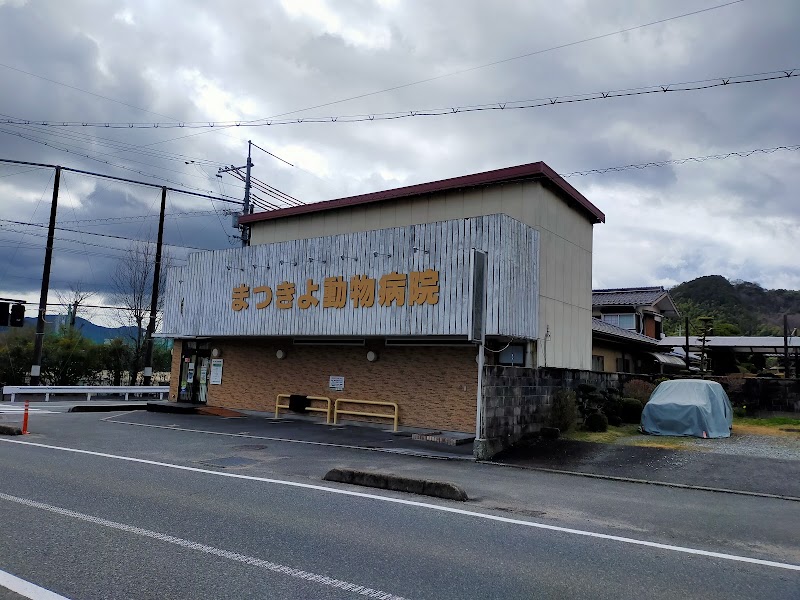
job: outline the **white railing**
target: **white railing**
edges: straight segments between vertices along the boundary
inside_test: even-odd
[[[3,386],[2,391],[3,396],[10,395],[13,403],[17,395],[45,395],[45,401],[49,401],[51,395],[58,394],[86,395],[86,399],[91,400],[92,395],[124,395],[125,400],[129,399],[129,394],[158,394],[159,399],[162,399],[164,394],[169,394],[169,386]]]

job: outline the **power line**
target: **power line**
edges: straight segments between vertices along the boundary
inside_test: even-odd
[[[43,141],[25,134],[18,132],[0,128],[0,133],[16,136],[32,142],[48,146],[60,151],[69,153],[111,166],[170,183],[184,187],[201,191],[212,191],[187,184],[183,182],[146,172],[130,167],[102,159],[97,158],[84,152],[71,150],[52,142]],[[140,162],[134,160],[128,159],[132,162]],[[102,155],[107,153],[98,152]]]
[[[715,10],[739,3],[745,0],[734,0],[730,2],[690,12],[607,33],[538,50],[451,72],[399,85],[342,99],[274,115],[268,118],[256,120],[261,121],[342,103],[401,89],[473,71],[490,67],[520,59],[542,54],[610,37],[679,19]]]
[[[101,146],[105,146],[123,152],[131,152],[154,158],[179,162],[192,162],[209,166],[218,166],[219,162],[207,159],[155,149],[145,149],[141,146],[119,140],[98,136],[76,130],[54,130],[50,132],[34,124],[29,124],[27,128],[49,135],[59,135],[73,141],[90,142]],[[0,117],[13,118],[11,115],[0,113]]]
[[[90,246],[111,249],[123,254],[112,254],[105,252],[98,252],[66,247],[59,247],[59,253],[63,253],[101,257],[117,259],[122,259],[127,250],[120,248],[87,242],[81,242],[77,240],[61,238],[55,238],[58,242],[78,243],[84,246]],[[19,248],[26,250],[40,250],[44,249],[44,245],[27,242],[18,242]],[[0,232],[22,233],[22,230],[9,229],[4,227],[0,227]],[[0,243],[0,247],[7,248],[16,247],[17,244],[6,244]],[[13,241],[8,238],[4,238],[0,237],[0,241]],[[172,258],[177,262],[185,262],[184,259],[180,259]],[[41,234],[36,237],[47,237]],[[35,235],[33,232],[29,235]]]
[[[107,96],[105,96],[80,88],[33,73],[0,62],[0,67],[2,67],[40,79],[90,95],[109,101],[117,103],[138,110],[166,118],[170,118],[169,116],[136,106]]]
[[[86,148],[77,144],[78,143],[89,143],[85,138],[92,138],[80,131],[49,129],[40,127],[21,125],[9,125],[12,127],[19,128],[45,136],[56,137],[61,137],[77,143],[71,143],[60,141],[55,142],[38,138],[25,138],[31,141],[37,141],[40,143],[45,143],[57,149],[61,150],[61,148],[55,147],[55,143],[88,152]],[[111,156],[130,162],[195,178],[196,175],[187,173],[184,171],[142,161],[127,157],[118,156],[120,152],[129,151],[126,149],[116,149],[116,152],[106,152],[95,150],[91,150],[92,155]],[[158,156],[152,157],[159,160],[183,161],[185,165],[188,162],[180,158],[173,158]],[[109,145],[107,144],[97,143],[100,145]]]
[[[253,146],[265,153],[290,166],[293,167],[297,168],[296,165],[295,165],[265,149],[252,142],[251,141],[252,146]]]
[[[157,242],[150,240],[142,239],[95,232],[91,232],[56,226],[56,230],[64,231],[73,233],[84,234],[108,238],[145,243],[150,244],[154,244]],[[47,224],[25,222],[6,219],[0,219],[0,221],[16,225],[28,227],[46,228]],[[208,250],[210,249],[191,246],[180,246],[180,245],[164,243],[163,245],[174,247],[201,250]]]
[[[755,154],[769,154],[781,151],[796,151],[800,150],[800,145],[789,145],[769,148],[763,148],[731,152],[721,154],[691,157],[642,163],[572,172],[558,175],[564,178],[623,171],[633,169],[644,169],[654,167],[661,167],[671,165],[680,165],[692,162],[702,163],[711,160],[723,160],[734,157],[746,158]]]
[[[158,214],[150,214],[146,215],[133,215],[117,217],[113,217],[89,219],[59,220],[60,224],[80,224],[84,226],[94,226],[122,224],[127,224],[128,222],[151,218],[158,218]],[[197,211],[191,211],[166,213],[165,218],[175,219],[180,218],[187,218],[202,217],[218,215],[220,211],[214,210],[199,210]],[[235,211],[227,210],[222,210],[223,214],[234,214]]]
[[[92,242],[88,242],[70,238],[58,237],[54,239],[60,242],[78,244],[113,250],[124,254],[128,252],[128,248],[123,248]],[[18,234],[23,236],[28,235],[38,237],[47,237],[46,234],[35,231],[30,231],[17,229],[4,224],[0,222],[0,232],[6,232]],[[62,251],[75,253],[79,253],[78,250],[70,248],[61,248]],[[18,243],[19,245],[26,244],[30,247],[34,245],[20,240]],[[106,255],[115,258],[122,258],[122,256],[118,256]],[[182,261],[185,259],[172,259],[178,261]],[[180,246],[172,246],[176,248],[184,248]],[[194,249],[190,247],[184,247],[187,249]]]
[[[445,107],[378,113],[366,113],[331,116],[316,116],[300,118],[273,118],[254,121],[183,122],[177,123],[53,121],[12,118],[0,119],[0,124],[21,125],[35,124],[51,127],[92,127],[118,129],[147,129],[172,128],[205,129],[219,127],[259,127],[277,125],[320,123],[345,123],[393,120],[426,116],[441,116],[473,112],[522,110],[549,106],[644,95],[698,91],[721,87],[740,85],[795,78],[800,76],[798,67],[754,74],[726,76],[688,82],[660,84],[644,87],[602,91],[582,94],[557,95],[536,99],[492,102],[478,105],[457,105]]]
[[[60,166],[62,171],[78,173],[93,177],[129,183],[146,187],[159,188],[165,188],[170,191],[187,195],[240,205],[244,202],[228,198],[222,198],[178,188],[172,188],[167,186],[105,174],[67,167]],[[57,165],[0,158],[0,163],[40,167],[56,168]]]

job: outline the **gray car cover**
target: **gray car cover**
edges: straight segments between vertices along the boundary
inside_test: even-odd
[[[732,424],[732,408],[726,393],[720,384],[712,381],[691,379],[661,382],[653,392],[642,413],[641,426],[643,432],[655,435],[678,436],[692,436],[704,438],[716,438],[729,437]]]

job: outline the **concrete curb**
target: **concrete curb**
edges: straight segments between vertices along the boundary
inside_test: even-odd
[[[342,468],[333,468],[322,479],[329,481],[382,489],[405,492],[451,500],[462,501],[469,500],[466,492],[458,486],[451,483],[404,477],[390,474]]]
[[[117,405],[92,405],[77,405],[70,408],[68,412],[72,413],[105,412],[147,410],[147,404]]]
[[[786,495],[721,488],[650,480],[575,471],[518,465],[489,461],[478,460],[476,463],[495,466],[556,474],[560,474],[607,480],[667,487],[719,493],[723,493],[747,496],[800,502],[800,497]]]
[[[22,435],[22,431],[19,427],[8,425],[0,424],[0,435]]]

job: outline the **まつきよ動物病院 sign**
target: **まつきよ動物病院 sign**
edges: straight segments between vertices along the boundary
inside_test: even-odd
[[[486,284],[487,288],[486,334],[531,339],[537,338],[539,234],[535,229],[504,214],[491,215],[320,237],[190,254],[187,265],[168,269],[162,335],[173,337],[260,336],[468,336],[471,324],[472,248],[487,252]]]
[[[439,270],[428,269],[421,272],[412,272],[408,274],[395,272],[388,273],[377,279],[364,275],[353,275],[348,281],[342,276],[325,277],[322,282],[321,305],[322,309],[341,309],[346,307],[349,293],[353,308],[368,308],[376,305],[376,284],[378,289],[377,304],[383,307],[395,305],[402,306],[406,303],[410,306],[427,304],[436,305],[439,301]],[[304,292],[298,295],[298,287],[294,282],[284,281],[276,285],[274,293],[272,287],[265,285],[259,285],[252,288],[253,303],[257,310],[268,308],[275,297],[274,307],[278,309],[291,309],[296,306],[300,311],[320,306],[320,285],[310,278],[305,281]],[[249,284],[243,283],[232,288],[231,310],[239,312],[250,308],[251,288]]]

